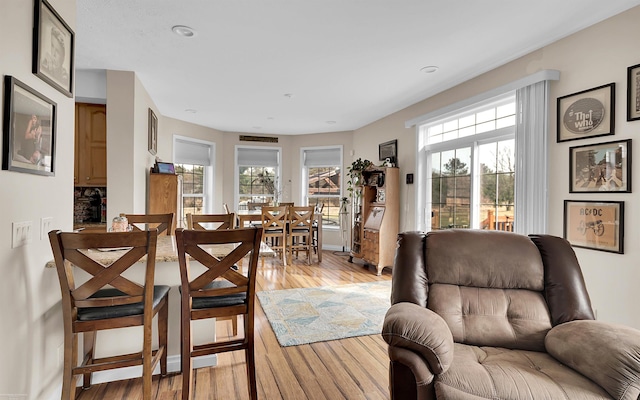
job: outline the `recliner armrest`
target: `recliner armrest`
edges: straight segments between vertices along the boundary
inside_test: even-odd
[[[546,334],[545,345],[547,352],[561,362],[588,377],[602,387],[615,399],[638,399],[640,395],[640,331],[626,326],[590,320],[577,320],[555,326]]]
[[[385,316],[382,334],[385,341],[391,346],[406,348],[415,352],[425,359],[434,375],[445,372],[451,364],[453,359],[453,337],[446,323],[439,315],[428,309],[412,303],[398,303],[391,306]]]

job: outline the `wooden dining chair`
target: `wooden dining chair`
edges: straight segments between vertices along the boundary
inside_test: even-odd
[[[292,207],[294,206],[294,202],[282,202],[278,203],[279,206]]]
[[[283,206],[266,206],[262,208],[261,228],[263,232],[262,236],[265,241],[269,242],[270,247],[275,251],[281,254],[282,261],[284,266],[287,266],[286,241],[286,236],[287,230],[286,226],[287,220],[287,207]]]
[[[230,210],[227,204],[228,203],[223,203],[223,209],[226,214],[230,214]]]
[[[129,224],[132,226],[134,231],[146,230],[154,228],[158,230],[158,235],[166,231],[166,235],[172,235],[173,220],[175,219],[174,213],[168,213],[166,214],[125,214]]]
[[[324,203],[317,202],[314,207],[314,220],[312,228],[312,244],[313,250],[315,254],[319,254],[318,252],[322,250],[318,248],[318,234],[319,236],[318,227],[318,223],[316,218],[322,218],[323,214]]]
[[[229,229],[233,229],[235,226],[235,213],[228,213],[226,214],[187,214],[187,228],[194,230],[208,230]]]
[[[257,399],[257,390],[254,348],[254,324],[255,290],[258,258],[262,231],[254,227],[229,230],[200,231],[176,229],[176,239],[181,279],[181,322],[182,400],[190,400],[193,386],[193,369],[192,358],[229,351],[245,350],[250,399]],[[244,327],[244,337],[196,345],[192,344],[191,321],[204,319],[243,315]],[[232,250],[223,258],[214,257],[208,250],[209,246],[232,245]],[[232,266],[246,256],[250,257],[246,276],[234,270]],[[195,264],[198,268],[190,268]]]
[[[299,251],[305,251],[307,254],[307,260],[309,264],[311,263],[312,243],[312,234],[314,215],[314,206],[295,206],[293,207],[288,207],[287,226],[287,241],[288,239],[287,249],[288,253],[291,257],[295,251],[296,257],[297,257]]]
[[[143,400],[151,400],[152,384],[152,373],[159,361],[162,376],[167,375],[167,331],[169,286],[154,284],[157,229],[147,231],[108,233],[49,232],[49,238],[53,253],[62,294],[62,309],[64,332],[64,351],[62,399],[75,400],[77,376],[83,375],[83,388],[91,387],[91,373],[110,369],[142,365]],[[132,354],[95,358],[96,340],[96,331],[135,326],[143,326],[142,352]],[[98,251],[123,248],[121,257],[109,265],[103,265],[91,258],[91,254]],[[132,281],[122,275],[134,265],[142,267],[145,271],[143,284]],[[152,350],[152,319],[158,314],[158,350]],[[78,366],[78,339],[81,332],[83,337],[83,355]],[[83,269],[82,280],[88,275],[86,282],[82,283],[75,275],[75,269]],[[139,262],[145,255],[147,260]]]
[[[235,224],[235,213],[228,213],[226,214],[187,214],[187,228],[193,230],[197,230],[201,231],[210,230],[233,229]],[[217,320],[230,320],[232,323],[232,332],[235,337],[238,333],[238,316],[231,316],[229,317],[222,317]]]

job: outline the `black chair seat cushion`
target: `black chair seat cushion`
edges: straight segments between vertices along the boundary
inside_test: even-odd
[[[131,304],[111,306],[84,308],[78,308],[77,320],[82,321],[87,321],[114,318],[122,317],[126,316],[139,315],[143,313],[144,307],[143,302]],[[168,294],[171,286],[163,285],[154,285],[153,304],[154,308],[158,305],[163,298]],[[111,288],[100,290],[90,297],[93,298],[99,298],[108,297],[125,296],[126,294],[117,289]]]
[[[307,228],[292,228],[292,232],[300,233],[303,232],[309,232],[309,229]]]
[[[209,297],[192,297],[192,309],[199,309],[225,307],[246,304],[246,293],[238,293],[221,296]],[[234,285],[228,281],[224,280],[216,280],[205,286],[206,289],[213,289],[229,287],[234,287]],[[179,290],[181,294],[181,287],[178,287]]]

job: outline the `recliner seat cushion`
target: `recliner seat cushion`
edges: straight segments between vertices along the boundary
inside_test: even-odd
[[[605,390],[577,372],[563,365],[546,353],[522,350],[512,350],[495,347],[478,347],[455,343],[454,348],[454,359],[449,369],[435,378],[435,390],[437,399],[458,399],[462,400],[479,399],[531,400],[594,399],[611,399]]]

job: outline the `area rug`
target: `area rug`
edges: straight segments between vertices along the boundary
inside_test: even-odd
[[[384,316],[390,305],[390,281],[375,282],[308,288],[291,289],[256,292],[261,304],[281,346],[291,346],[381,333]]]

